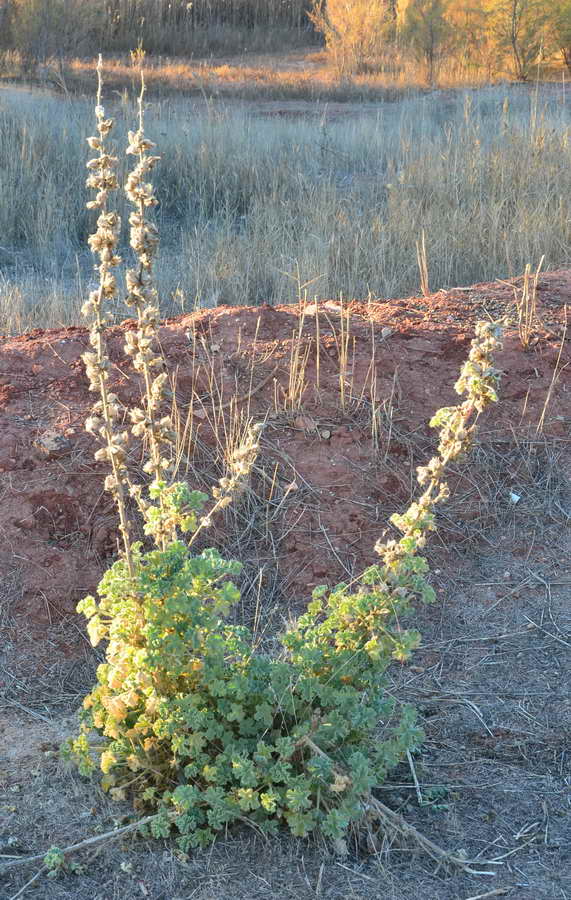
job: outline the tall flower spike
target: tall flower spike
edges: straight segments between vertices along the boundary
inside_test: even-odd
[[[127,154],[137,157],[137,163],[128,176],[125,188],[126,196],[135,208],[129,217],[130,231],[130,245],[137,257],[138,265],[128,270],[126,275],[127,291],[126,303],[137,311],[137,330],[126,335],[125,351],[132,358],[134,369],[141,374],[143,381],[142,409],[131,409],[132,432],[147,441],[150,458],[143,469],[152,476],[154,485],[163,484],[165,474],[171,467],[170,452],[166,450],[174,443],[175,436],[170,418],[161,415],[160,411],[167,375],[160,370],[163,366],[163,355],[155,350],[159,326],[159,310],[153,275],[153,264],[159,241],[157,227],[147,219],[147,211],[157,204],[152,184],[145,179],[161,157],[148,154],[156,146],[144,135],[144,105],[145,87],[144,76],[141,69],[141,89],[138,99],[139,120],[137,132],[129,132]],[[168,535],[161,535],[160,542],[162,549],[166,546]],[[159,503],[164,512],[162,495]]]
[[[96,113],[97,134],[87,139],[90,148],[98,154],[87,163],[89,174],[86,185],[97,192],[95,198],[87,203],[87,208],[100,210],[96,229],[87,242],[99,261],[95,268],[99,277],[99,285],[82,307],[82,313],[91,320],[90,339],[92,350],[82,355],[91,391],[98,393],[100,398],[94,405],[92,415],[86,420],[86,430],[100,438],[103,445],[95,454],[96,461],[109,462],[112,472],[105,478],[105,487],[112,495],[118,507],[122,540],[129,573],[133,575],[133,567],[126,502],[129,484],[126,462],[127,454],[128,432],[117,430],[122,412],[117,396],[109,391],[108,386],[110,364],[103,335],[109,319],[105,309],[105,302],[115,298],[117,293],[116,280],[113,270],[121,261],[116,251],[121,221],[117,213],[108,209],[109,194],[118,189],[116,170],[118,160],[107,151],[106,140],[113,127],[113,119],[106,118],[102,102],[102,59],[100,54],[97,67],[98,81]]]
[[[240,440],[232,451],[226,464],[226,474],[219,479],[218,486],[213,488],[212,493],[216,502],[206,515],[200,519],[196,530],[188,542],[188,546],[192,545],[202,530],[209,527],[212,523],[213,516],[218,512],[228,507],[245,489],[259,451],[259,438],[264,426],[259,423],[254,424],[249,421]]]
[[[392,575],[398,575],[404,560],[426,544],[426,531],[435,528],[433,507],[448,497],[448,487],[444,479],[444,472],[449,463],[460,457],[469,450],[479,415],[490,404],[497,401],[497,387],[499,372],[493,365],[493,354],[501,348],[501,328],[497,323],[479,322],[476,326],[476,335],[472,342],[468,359],[464,364],[455,387],[457,394],[467,394],[466,400],[458,406],[440,409],[430,422],[430,426],[440,428],[438,455],[434,456],[426,466],[419,467],[417,471],[417,482],[422,486],[426,485],[424,492],[403,515],[393,515],[390,520],[404,535],[399,541],[378,542],[375,549]]]

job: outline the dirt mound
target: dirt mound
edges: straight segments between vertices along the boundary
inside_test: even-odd
[[[571,371],[569,341],[562,341],[567,304],[571,298],[571,272],[554,272],[541,277],[538,292],[538,317],[530,348],[522,349],[512,287],[499,284],[483,284],[424,297],[375,303],[324,302],[283,307],[220,308],[166,321],[161,332],[162,347],[172,375],[177,409],[183,424],[193,408],[189,469],[206,484],[217,479],[212,464],[220,437],[238,419],[230,404],[234,394],[254,418],[267,420],[255,485],[261,505],[255,512],[259,524],[245,552],[257,554],[256,565],[277,579],[290,598],[305,598],[314,584],[348,578],[373,557],[372,548],[391,512],[411,497],[411,464],[428,454],[432,437],[426,423],[433,410],[456,401],[453,386],[479,317],[511,316],[499,367],[503,370],[500,405],[483,423],[482,439],[497,449],[503,441],[548,435],[569,447]],[[33,630],[68,616],[81,597],[91,590],[117,550],[116,520],[110,498],[101,490],[105,469],[93,460],[94,442],[82,428],[93,401],[80,357],[88,344],[85,328],[64,328],[0,340],[0,486],[1,569],[19,578],[21,590],[12,610],[21,626]],[[448,540],[467,541],[485,517],[534,500],[528,468],[540,476],[542,462],[536,448],[525,464],[502,457],[502,465],[513,466],[513,490],[492,496],[491,485],[458,471],[455,495],[440,521]],[[139,389],[123,350],[123,333],[133,325],[127,321],[109,331],[114,390],[125,403],[136,399]],[[210,538],[220,540],[222,524]],[[135,449],[131,464],[139,465]]]
[[[485,415],[469,465],[454,468],[450,501],[440,508],[428,550],[438,602],[413,613],[423,640],[410,665],[394,664],[387,674],[389,695],[417,706],[426,736],[421,754],[402,764],[379,797],[425,834],[454,853],[503,860],[492,890],[528,900],[569,895],[570,621],[569,617],[571,480],[570,344],[563,338],[571,272],[543,276],[538,290],[538,316],[528,351],[521,348],[512,287],[496,284],[383,303],[325,303],[276,308],[220,308],[165,322],[160,336],[173,378],[173,408],[179,423],[179,475],[205,490],[220,474],[222,449],[240,433],[240,411],[267,422],[250,488],[205,537],[245,565],[236,620],[255,628],[257,646],[270,642],[286,620],[302,608],[313,584],[348,579],[374,557],[372,549],[392,512],[404,506],[415,487],[413,469],[429,455],[435,438],[425,423],[436,408],[457,401],[452,388],[478,318],[506,315],[512,319],[498,365],[504,372],[499,406]],[[86,331],[76,328],[0,340],[0,573],[0,737],[0,791],[3,797],[5,855],[30,855],[114,828],[132,813],[59,764],[54,753],[63,737],[77,732],[76,711],[93,682],[102,654],[88,645],[84,622],[72,612],[78,598],[92,589],[117,552],[116,514],[102,486],[105,469],[93,461],[94,441],[82,428],[92,402],[80,357],[87,344]],[[216,898],[313,896],[378,898],[381,883],[396,898],[482,897],[487,887],[477,875],[431,873],[424,856],[369,832],[366,847],[354,845],[344,863],[313,845],[280,837],[263,841],[245,829],[218,843],[209,853],[182,857],[144,841],[106,846],[70,888],[60,878],[41,881],[41,897],[152,896]],[[139,388],[123,351],[125,323],[110,332],[114,387],[124,401],[136,398]],[[6,897],[26,885],[29,871],[6,872]],[[133,448],[130,461],[136,478],[141,466],[140,450]]]

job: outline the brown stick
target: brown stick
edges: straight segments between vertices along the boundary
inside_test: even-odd
[[[62,850],[64,856],[101,842],[114,840],[118,837],[130,832],[134,831],[156,819],[157,815],[151,815],[138,820],[121,828],[112,830],[99,835],[93,836],[75,844],[70,845]],[[3,865],[1,871],[4,872],[12,868],[30,863],[43,861],[47,852],[28,857],[23,857],[9,862]]]
[[[386,826],[397,832],[404,837],[409,837],[441,865],[454,866],[470,874],[487,875],[493,875],[496,873],[485,870],[477,870],[470,867],[476,860],[464,859],[445,850],[437,845],[411,825],[400,815],[375,798],[370,797],[363,805],[365,811],[381,821]],[[331,758],[307,736],[303,742],[314,754],[329,759]],[[492,865],[503,865],[498,861],[491,861],[479,860],[477,864]]]

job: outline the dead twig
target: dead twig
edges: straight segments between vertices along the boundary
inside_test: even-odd
[[[405,838],[410,838],[440,865],[456,867],[469,874],[493,876],[497,873],[487,870],[475,869],[471,867],[475,860],[465,859],[441,848],[411,825],[400,815],[375,798],[370,798],[366,804],[366,811],[382,822],[384,826],[389,828]],[[478,860],[478,864],[491,865],[502,865],[499,859],[494,860]]]
[[[413,759],[409,749],[407,749],[406,753],[409,766],[413,780],[419,806],[424,806],[424,801],[414,765]]]
[[[471,866],[474,861],[458,856],[440,847],[407,822],[400,814],[392,810],[376,798],[370,797],[363,804],[364,811],[374,818],[380,821],[385,828],[398,834],[402,837],[411,839],[439,864],[449,867],[456,867],[469,874],[486,875],[490,876],[497,873],[488,870],[474,869]],[[329,759],[328,755],[308,737],[301,740],[314,754],[323,758]],[[499,859],[490,861],[486,860],[478,860],[478,864],[491,865],[503,865]]]
[[[62,850],[63,855],[66,856],[93,845],[107,841],[112,841],[125,834],[135,831],[148,824],[158,817],[155,815],[150,815],[117,829],[111,830],[102,834],[88,838],[75,844],[70,845]],[[43,861],[46,855],[46,852],[32,856],[19,858],[4,864],[0,871],[3,873],[15,867],[31,863]]]
[[[488,892],[482,893],[466,898],[466,900],[485,900],[485,898],[489,898],[493,897],[502,896],[508,893],[511,889],[509,886],[504,888],[498,888]]]
[[[24,894],[26,890],[34,884],[47,870],[47,866],[42,866],[35,875],[22,886],[9,900],[16,900]]]
[[[536,427],[536,434],[541,434],[543,432],[547,410],[550,403],[555,386],[561,372],[564,367],[560,368],[560,364],[562,352],[565,342],[567,331],[567,305],[564,308],[564,326],[559,350],[552,377],[551,382],[546,397],[540,418]]]

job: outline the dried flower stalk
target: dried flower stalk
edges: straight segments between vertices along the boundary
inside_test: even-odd
[[[99,276],[99,285],[82,307],[82,313],[91,319],[89,340],[93,351],[82,354],[91,391],[99,393],[100,399],[94,404],[91,416],[86,420],[86,430],[100,438],[103,445],[95,454],[96,461],[109,461],[113,472],[105,478],[105,489],[111,493],[118,507],[122,540],[129,573],[134,574],[130,542],[130,526],[126,506],[129,483],[126,462],[129,433],[118,428],[122,412],[118,397],[108,389],[110,363],[103,335],[109,320],[104,304],[117,296],[117,285],[113,270],[122,262],[116,251],[121,220],[116,212],[108,210],[109,193],[118,189],[116,170],[118,160],[107,151],[106,140],[114,125],[113,119],[106,117],[101,101],[103,81],[102,74],[102,60],[100,55],[97,67],[98,83],[96,112],[97,134],[88,138],[87,143],[99,154],[86,163],[90,173],[85,184],[97,192],[95,198],[87,203],[88,209],[100,209],[96,231],[89,237],[89,247],[100,259],[95,268]]]
[[[150,154],[155,145],[145,137],[144,126],[145,81],[141,70],[141,89],[138,100],[138,130],[130,133],[127,154],[137,156],[137,163],[128,176],[124,192],[134,207],[129,217],[131,246],[137,256],[137,265],[126,272],[127,293],[126,304],[136,311],[137,328],[125,334],[125,349],[142,381],[142,398],[139,406],[126,410],[107,388],[109,364],[103,334],[109,318],[104,309],[104,301],[116,297],[117,287],[112,269],[121,262],[116,250],[120,226],[120,218],[108,209],[108,194],[119,187],[115,171],[118,160],[106,151],[105,139],[113,126],[113,119],[106,119],[101,102],[102,66],[101,57],[98,64],[97,125],[98,135],[88,139],[89,145],[100,154],[88,163],[91,173],[86,184],[97,191],[96,198],[87,207],[101,209],[97,231],[89,240],[91,250],[99,255],[99,288],[91,293],[83,309],[84,314],[92,316],[91,343],[94,351],[83,355],[91,390],[99,391],[101,397],[86,424],[87,430],[101,437],[105,444],[96,454],[96,459],[111,462],[112,472],[106,479],[105,485],[117,502],[129,574],[133,575],[134,567],[126,505],[129,494],[135,500],[145,520],[144,532],[153,537],[159,549],[165,550],[170,542],[177,540],[178,530],[194,532],[189,547],[199,532],[211,524],[213,514],[227,507],[244,488],[258,450],[259,426],[248,426],[230,456],[226,473],[214,491],[215,502],[210,511],[197,520],[195,514],[206,498],[198,492],[190,492],[184,483],[168,484],[167,477],[173,467],[170,449],[177,440],[170,415],[160,416],[167,376],[162,353],[157,349],[159,334],[159,311],[153,275],[153,265],[159,241],[157,228],[148,218],[148,210],[157,204],[152,184],[146,179],[160,158]],[[152,477],[147,500],[143,495],[143,484],[132,484],[127,467],[127,447],[130,439],[130,431],[119,431],[116,426],[127,413],[131,423],[131,434],[144,442],[148,456],[142,470]]]
[[[168,376],[163,370],[164,361],[161,353],[154,349],[158,338],[159,311],[153,277],[153,264],[159,241],[157,227],[147,219],[147,210],[157,205],[153,185],[145,179],[161,157],[148,154],[156,146],[144,136],[144,106],[145,84],[141,69],[141,89],[138,99],[138,131],[128,133],[129,143],[126,153],[137,157],[138,161],[128,176],[125,190],[127,197],[136,209],[129,215],[130,233],[130,244],[137,257],[138,265],[126,272],[127,291],[126,304],[137,311],[137,329],[126,334],[125,350],[132,359],[134,369],[141,374],[144,382],[142,401],[143,408],[136,407],[129,411],[133,434],[146,440],[149,448],[149,458],[143,467],[145,472],[153,476],[153,484],[163,484],[165,474],[172,468],[171,454],[164,451],[177,440],[170,416],[160,416],[160,409]],[[130,490],[143,512],[146,505],[141,496],[141,487],[135,486]],[[164,532],[156,537],[163,550],[169,538],[173,539],[177,534]],[[162,495],[158,501],[163,509]]]
[[[229,456],[226,466],[226,474],[219,479],[218,486],[212,489],[212,494],[216,501],[210,510],[199,521],[198,527],[187,544],[191,546],[201,531],[212,524],[212,517],[218,512],[226,508],[244,492],[259,450],[259,438],[264,425],[258,423],[254,424],[250,422],[245,429],[241,439],[236,445]]]

